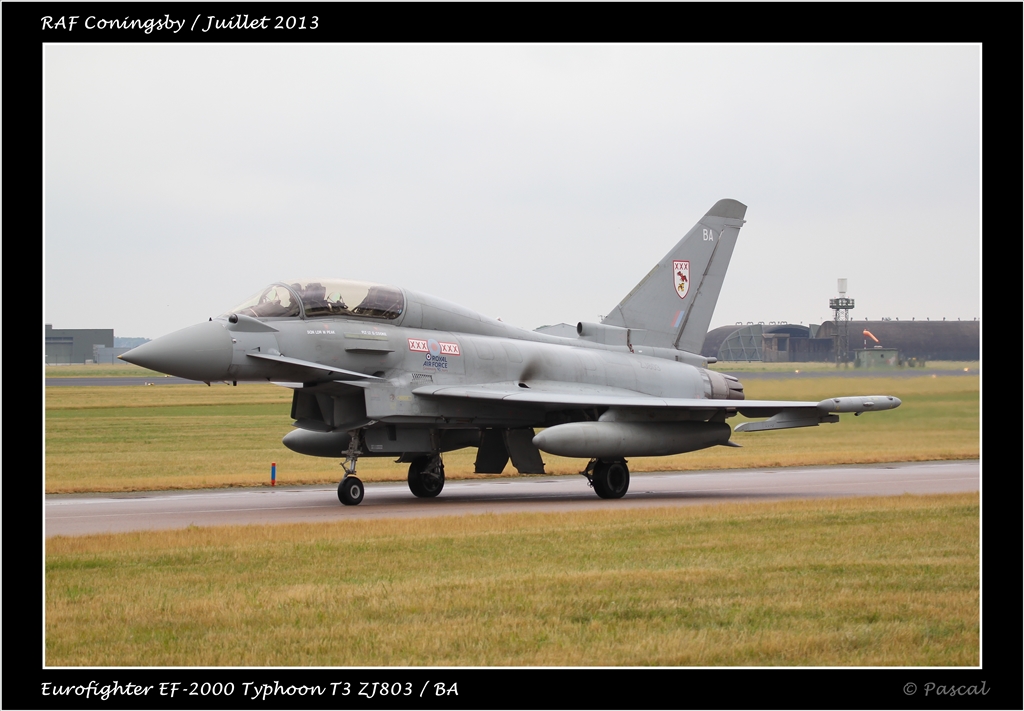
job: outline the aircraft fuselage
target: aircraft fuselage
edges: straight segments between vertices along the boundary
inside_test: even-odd
[[[692,364],[707,362],[692,354],[638,345],[614,345],[557,337],[520,329],[462,310],[444,314],[475,327],[473,332],[409,327],[380,321],[326,318],[236,318],[233,324],[225,316],[176,332],[138,348],[130,356],[133,362],[178,376],[203,381],[269,381],[283,383],[305,391],[340,396],[365,395],[366,417],[379,422],[435,424],[439,426],[508,424],[510,416],[521,426],[544,426],[545,408],[495,403],[482,411],[481,404],[413,397],[412,390],[430,385],[509,384],[528,390],[532,383],[557,383],[559,387],[583,394],[595,388],[671,398],[728,397],[724,377]],[[429,298],[408,293],[407,302],[422,307]],[[672,359],[646,354],[666,350]],[[364,380],[338,371],[372,376]],[[316,371],[313,364],[327,367]]]

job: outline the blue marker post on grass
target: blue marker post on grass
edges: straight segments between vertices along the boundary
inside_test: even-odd
[[[271,469],[271,487],[276,486],[276,462],[272,462]]]

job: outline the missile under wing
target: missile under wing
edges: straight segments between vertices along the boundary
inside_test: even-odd
[[[291,415],[295,429],[282,440],[289,449],[308,455],[342,459],[346,474],[339,485],[338,498],[348,506],[362,501],[363,485],[355,475],[359,457],[389,456],[408,464],[408,486],[417,497],[437,497],[444,485],[443,452],[477,447],[476,472],[501,473],[510,460],[520,473],[544,473],[543,452],[589,460],[583,473],[601,498],[621,498],[630,486],[626,457],[669,455],[732,443],[728,419],[738,414],[763,421],[742,423],[735,431],[765,431],[838,422],[839,413],[892,409],[901,403],[892,396],[843,397],[814,402],[745,400],[742,384],[734,377],[706,369],[710,360],[699,355],[747,207],[728,198],[715,204],[600,323],[579,322],[574,338],[519,329],[438,298],[397,287],[337,278],[302,279],[271,284],[220,316],[147,343],[121,356],[124,360],[162,372],[202,381],[271,381],[293,389]]]

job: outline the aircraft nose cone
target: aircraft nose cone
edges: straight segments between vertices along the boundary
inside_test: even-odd
[[[141,345],[119,356],[122,360],[163,373],[194,380],[207,381],[228,379],[227,369],[232,363],[233,349],[230,335],[222,323],[210,321],[186,328]]]

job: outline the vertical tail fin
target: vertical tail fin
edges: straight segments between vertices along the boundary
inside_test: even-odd
[[[710,323],[739,231],[744,222],[746,206],[736,200],[724,199],[718,201],[707,213],[657,264],[602,322],[607,324],[631,329],[630,340],[632,344],[674,348],[699,354]]]

